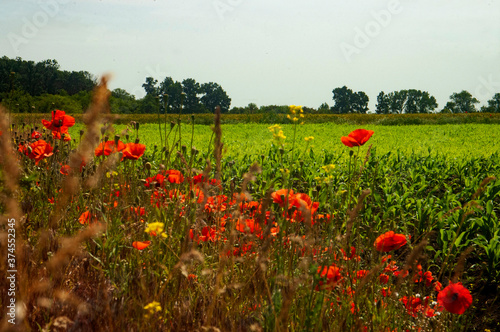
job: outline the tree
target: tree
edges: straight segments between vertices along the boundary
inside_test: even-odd
[[[189,78],[182,81],[182,89],[185,94],[184,107],[187,113],[197,113],[201,112],[201,108],[200,99],[198,96],[200,93],[200,88],[201,90],[200,84],[193,79]]]
[[[368,111],[368,107],[369,97],[363,91],[360,91],[355,93],[351,96],[351,100],[353,111],[356,113],[364,114]]]
[[[388,93],[380,92],[377,98],[377,103],[378,101],[376,112],[379,114],[387,114],[391,113],[396,114],[400,114],[407,113],[405,114],[428,113],[434,110],[437,106],[436,99],[428,93],[429,92],[413,89],[401,90]]]
[[[401,91],[397,91],[389,93],[388,95],[390,99],[390,105],[391,113],[402,114],[404,111],[404,105],[406,101],[407,95],[407,90],[399,90]]]
[[[450,101],[448,102],[443,110],[448,110],[453,113],[471,113],[476,112],[475,104],[480,102],[467,91],[464,90],[459,93],[453,93],[450,97]]]
[[[155,97],[158,96],[158,89],[156,86],[158,82],[157,80],[151,77],[147,77],[146,80],[146,82],[141,86],[144,88],[147,95],[150,95]]]
[[[145,97],[140,100],[139,108],[139,112],[145,114],[158,114],[160,110],[160,98],[151,94],[147,94]]]
[[[389,114],[390,110],[390,99],[388,95],[385,95],[385,94],[382,90],[377,97],[376,113],[379,114]]]
[[[248,113],[251,114],[257,113],[259,109],[257,105],[254,103],[249,103],[247,107]]]
[[[333,107],[332,106],[333,113],[338,114],[344,114],[351,113],[352,111],[351,96],[353,95],[353,91],[345,86],[340,88],[336,88],[332,91],[333,95],[333,99],[335,103]]]
[[[500,93],[496,93],[492,98],[493,99],[488,100],[488,106],[483,106],[481,109],[482,112],[495,113],[500,113]]]
[[[113,90],[111,94],[110,101],[110,108],[112,113],[116,113],[131,114],[139,112],[139,104],[134,95],[132,95],[123,89],[118,88]]]
[[[158,90],[160,99],[163,106],[166,100],[164,95],[168,95],[168,105],[172,110],[172,111],[176,113],[180,112],[181,105],[183,101],[182,102],[183,95],[182,97],[183,89],[182,85],[179,81],[175,81],[170,77],[166,77],[160,85]]]
[[[332,91],[333,95],[333,100],[336,102],[332,108],[333,113],[339,114],[356,113],[366,113],[368,109],[368,103],[369,99],[367,95],[363,91],[355,92],[345,86],[335,89]]]
[[[330,107],[326,102],[324,103],[323,103],[319,106],[317,111],[320,113],[328,113],[330,111]]]
[[[214,112],[216,107],[219,106],[221,107],[221,112],[228,112],[230,106],[231,100],[227,95],[225,91],[218,84],[213,82],[208,82],[210,83],[205,83],[201,85],[201,91],[204,95],[200,99],[203,105],[210,113]]]
[[[433,111],[434,109],[438,107],[437,101],[436,101],[435,97],[430,95],[427,91],[423,91],[418,90],[418,98],[416,102],[417,112],[418,113],[429,113]]]

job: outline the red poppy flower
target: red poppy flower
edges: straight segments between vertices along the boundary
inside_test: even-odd
[[[328,286],[326,288],[332,289],[330,288],[332,288],[343,278],[341,274],[341,269],[334,264],[330,265],[332,266],[319,266],[317,272],[320,276],[320,278],[325,279]],[[321,287],[324,283],[320,279],[319,284]],[[318,286],[315,290],[319,290]]]
[[[32,140],[33,139],[38,139],[42,137],[40,136],[42,136],[40,132],[36,131],[33,131],[31,135]]]
[[[379,282],[382,284],[387,284],[389,280],[389,276],[387,274],[381,273],[383,274],[380,274],[379,278]]]
[[[89,224],[89,223],[97,221],[97,219],[96,217],[91,215],[91,214],[88,210],[84,212],[83,212],[79,218],[79,223],[83,225],[85,224]]]
[[[53,155],[53,148],[46,141],[42,140],[38,140],[30,145],[31,151],[28,156],[30,159],[34,159],[36,166],[43,159],[47,157],[49,157]]]
[[[112,153],[115,153],[121,151],[125,148],[125,144],[119,140],[117,145],[115,145],[115,141],[108,141],[106,142],[101,142],[97,148],[95,150],[95,156],[99,156],[103,155],[108,156]]]
[[[402,234],[397,234],[392,231],[389,231],[379,236],[376,240],[374,244],[376,250],[383,252],[387,252],[398,249],[405,245],[407,243],[406,236]]]
[[[68,133],[68,128],[73,126],[75,124],[75,120],[72,116],[66,115],[64,111],[58,110],[54,110],[56,111],[52,111],[52,121],[42,120],[42,124],[48,129],[54,132],[64,133]]]
[[[135,214],[140,217],[140,216],[144,216],[146,213],[146,211],[144,207],[130,207],[131,212]]]
[[[65,141],[71,141],[71,137],[69,133],[62,133],[55,131],[52,132],[53,139],[56,139],[61,140],[61,139]]]
[[[171,170],[167,170],[162,172],[162,174],[167,178],[165,179],[171,183],[181,184],[180,183],[184,182],[184,178],[181,172],[177,170],[173,169]]]
[[[290,202],[287,204],[291,204],[290,203],[294,196],[293,190],[283,189],[281,189],[277,191],[272,193],[271,196],[273,198],[273,202],[278,204],[282,207],[284,207],[286,202]]]
[[[29,151],[27,146],[24,143],[20,143],[18,146],[18,152],[19,152],[27,156],[29,155]]]
[[[243,233],[251,233],[257,235],[255,236],[259,236],[262,232],[262,228],[261,228],[260,224],[253,219],[245,219],[243,220],[238,220],[236,224],[236,229],[239,231]]]
[[[71,169],[69,165],[62,165],[60,169],[60,173],[64,175],[69,175],[70,173],[70,169]]]
[[[136,160],[138,159],[144,154],[146,147],[144,144],[134,143],[127,143],[122,151],[123,153],[122,161],[124,159],[129,159]]]
[[[467,308],[471,305],[472,301],[472,297],[468,289],[464,287],[460,282],[456,283],[450,283],[448,286],[438,293],[437,300],[439,304],[443,306],[448,311],[452,313],[459,314],[463,314]]]
[[[374,131],[370,130],[361,129],[357,129],[353,131],[347,136],[342,136],[341,138],[341,142],[345,145],[349,147],[360,146],[364,145],[370,138],[373,135]]]
[[[132,245],[135,249],[140,250],[142,250],[148,247],[151,243],[151,241],[142,241],[144,242],[138,241],[134,241]]]

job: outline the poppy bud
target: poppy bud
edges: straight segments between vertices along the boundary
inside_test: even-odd
[[[107,134],[104,138],[104,140],[106,143],[109,139],[109,137]]]
[[[80,137],[83,136],[84,132],[84,130],[80,130]]]
[[[127,142],[129,139],[129,134],[127,134],[125,135]]]
[[[193,155],[197,155],[199,151],[195,148],[192,148],[191,151],[192,156]]]
[[[145,165],[145,167],[148,171],[151,170],[151,166],[152,167],[150,162],[147,162]]]
[[[279,151],[281,155],[282,157],[284,153],[284,149],[282,148],[280,148]]]
[[[191,120],[194,121],[195,117],[195,116],[193,113],[191,116]]]
[[[139,122],[136,122],[136,127],[135,125],[136,130],[139,130],[139,124],[140,126]]]
[[[186,152],[187,147],[185,145],[184,144],[183,146],[182,144],[181,149],[184,155]]]
[[[139,144],[139,140],[140,141],[138,137],[135,141],[135,144]]]
[[[159,167],[160,170],[165,170],[165,165],[164,164],[160,164]]]
[[[120,137],[119,135],[115,135],[114,140],[115,146],[118,146],[118,144]]]

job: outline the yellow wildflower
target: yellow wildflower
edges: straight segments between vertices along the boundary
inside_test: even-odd
[[[157,235],[158,236],[167,237],[166,233],[164,231],[164,223],[158,222],[154,222],[148,224],[145,230],[146,233],[153,233]]]
[[[303,139],[307,142],[314,140],[314,137],[312,136],[308,136],[310,137],[306,137]]]
[[[144,314],[145,318],[149,319],[151,316],[158,312],[161,312],[162,309],[160,303],[155,301],[153,301],[145,306],[143,310],[147,310],[147,313]]]
[[[321,167],[324,171],[328,173],[334,170],[336,166],[333,164],[328,164],[330,165],[326,165]]]

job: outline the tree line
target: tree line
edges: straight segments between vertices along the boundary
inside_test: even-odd
[[[80,113],[88,107],[91,101],[91,93],[97,82],[97,78],[86,71],[61,71],[56,60],[45,60],[37,63],[19,58],[11,59],[5,56],[0,59],[0,102],[16,113],[28,112],[39,113],[49,112],[56,107],[72,113]],[[123,89],[118,88],[111,91],[110,102],[111,112],[128,114],[143,113],[155,114],[168,112],[189,114],[213,112],[216,106],[220,106],[223,113],[244,114],[262,113],[271,114],[283,114],[288,112],[288,105],[267,105],[259,107],[254,103],[241,107],[230,108],[231,99],[221,86],[214,82],[200,83],[191,77],[178,82],[169,76],[160,81],[152,77],[147,77],[142,85],[146,94],[143,98],[137,98]],[[500,93],[493,94],[487,105],[477,109],[478,100],[466,90],[451,94],[450,99],[442,109],[437,110],[438,105],[435,98],[426,91],[406,89],[386,93],[382,91],[378,94],[375,114],[386,114],[447,113],[468,113],[479,112],[500,113]],[[364,91],[354,91],[345,85],[332,90],[333,107],[324,102],[317,108],[303,107],[305,113],[313,113],[348,114],[352,113],[365,114],[369,111],[368,105],[369,98]]]

